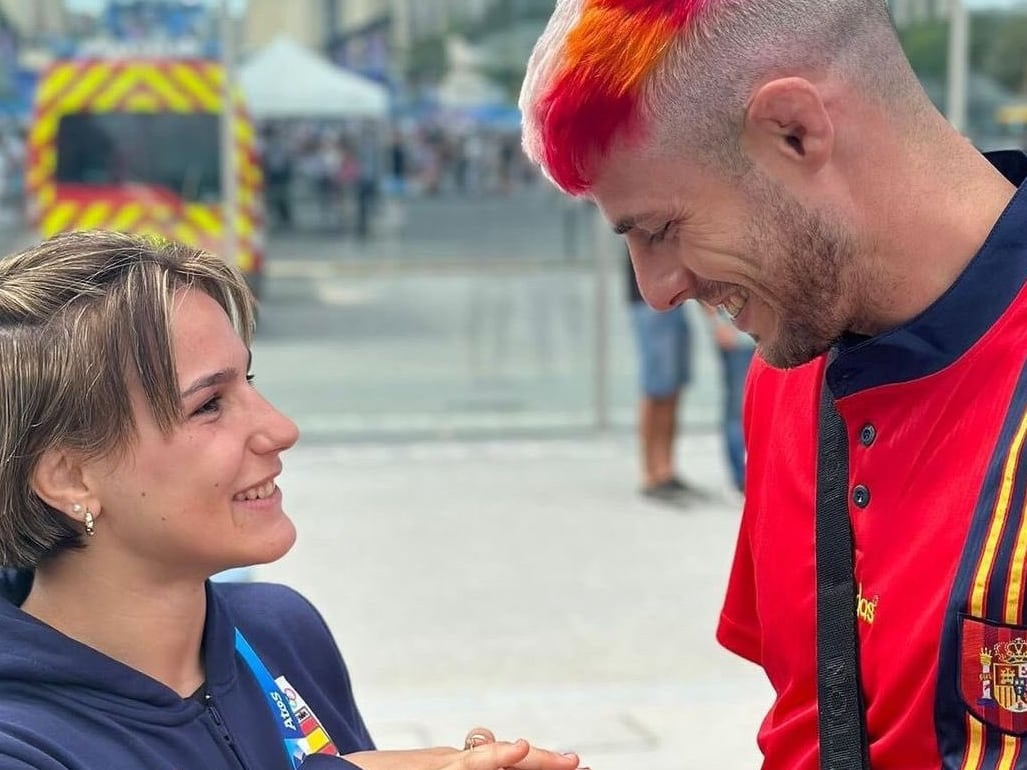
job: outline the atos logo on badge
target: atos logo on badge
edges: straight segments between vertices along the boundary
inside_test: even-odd
[[[281,695],[276,692],[272,692],[271,695],[278,707],[282,721],[289,729],[293,730],[297,729],[291,717],[290,711]]]

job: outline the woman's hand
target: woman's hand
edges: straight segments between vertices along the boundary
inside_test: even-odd
[[[451,748],[432,748],[403,751],[386,751],[364,752],[344,756],[346,760],[365,770],[575,770],[579,768],[579,758],[573,754],[559,754],[530,746],[527,741],[497,742],[491,732],[483,728],[475,728],[468,733],[463,751]]]

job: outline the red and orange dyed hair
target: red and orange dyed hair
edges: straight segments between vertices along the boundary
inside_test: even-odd
[[[637,134],[641,129],[638,123],[639,102],[646,77],[663,59],[675,37],[717,0],[582,0],[580,17],[566,37],[562,60],[550,84],[531,108],[531,118],[538,128],[538,160],[556,184],[572,195],[586,192],[591,184],[588,167],[593,160],[607,152],[616,136]]]

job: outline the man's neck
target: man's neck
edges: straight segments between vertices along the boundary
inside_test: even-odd
[[[876,230],[882,234],[878,242],[870,245],[871,256],[853,277],[851,291],[864,298],[862,310],[852,331],[860,334],[875,335],[910,321],[929,307],[953,285],[980,249],[1017,189],[970,146],[953,149],[960,154],[954,161],[932,168],[929,162],[911,164],[903,190],[894,190],[890,199],[883,196],[868,210],[878,223]]]
[[[61,557],[58,562],[37,570],[32,588],[21,609],[70,637],[164,684],[184,697],[192,695],[204,681],[201,651],[206,611],[206,597],[203,583],[148,585],[141,588],[138,581],[118,580],[84,569],[87,562],[80,553],[69,553]]]

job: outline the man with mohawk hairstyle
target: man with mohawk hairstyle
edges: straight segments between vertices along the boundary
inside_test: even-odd
[[[768,770],[858,767],[891,770],[1027,768],[1027,616],[1027,463],[1021,461],[1027,435],[1027,158],[1018,150],[982,155],[932,107],[902,51],[884,0],[561,0],[528,65],[521,98],[526,153],[568,194],[590,197],[628,243],[644,299],[656,309],[669,309],[691,298],[725,310],[759,345],[749,378],[744,419],[748,453],[745,504],[735,558],[717,636],[726,647],[764,667],[777,696],[757,736]],[[837,657],[823,632],[833,622],[848,635],[851,685],[818,710],[818,691]],[[854,761],[835,762],[837,698],[856,705]],[[830,481],[838,483],[839,528],[828,538],[822,530]],[[837,592],[819,591],[834,570]],[[820,442],[836,425],[835,447]]]

